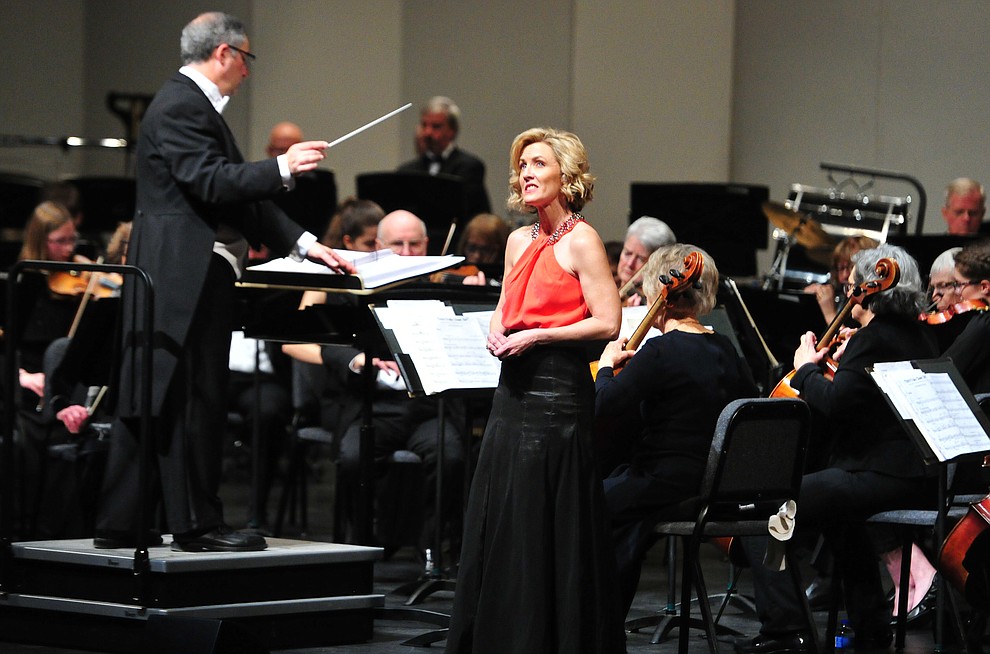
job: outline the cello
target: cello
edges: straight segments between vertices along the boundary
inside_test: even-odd
[[[696,251],[692,251],[685,257],[682,270],[671,269],[667,275],[661,275],[659,279],[662,285],[661,293],[653,303],[633,333],[623,347],[624,351],[635,351],[640,345],[659,314],[669,299],[685,291],[699,282],[704,268],[704,261],[702,255]],[[597,377],[598,367],[598,361],[590,363],[592,378]]]
[[[979,589],[970,587],[970,570],[963,565],[973,543],[990,527],[990,494],[978,502],[970,504],[965,515],[951,530],[940,547],[937,562],[937,568],[952,585],[969,599],[971,595],[982,594]],[[982,597],[982,603],[986,604],[988,597]],[[983,593],[988,589],[982,588]]]
[[[817,340],[816,351],[830,348],[837,344],[837,337],[840,327],[850,314],[853,307],[871,295],[887,290],[895,286],[899,280],[900,272],[899,266],[895,260],[888,258],[882,258],[877,263],[874,269],[879,279],[861,283],[848,290],[845,302],[822,336]],[[775,387],[769,396],[773,398],[798,398],[801,394],[791,386],[791,381],[797,370],[791,370]],[[829,359],[823,362],[831,370],[826,373],[826,377],[831,378],[831,374],[835,372],[835,362]]]

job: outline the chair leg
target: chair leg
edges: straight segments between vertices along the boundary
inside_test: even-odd
[[[305,447],[299,439],[294,437],[280,499],[275,522],[273,526],[273,535],[277,537],[281,536],[287,512],[289,513],[289,522],[295,522],[295,509],[297,494],[297,487],[299,476],[303,473],[304,451]]]
[[[725,610],[733,597],[738,593],[737,586],[739,578],[741,574],[741,568],[735,566],[730,563],[730,580],[714,620],[715,625],[719,623]]]
[[[912,552],[912,538],[905,533],[902,544],[899,587],[898,606],[898,614],[896,622],[895,639],[895,649],[899,651],[904,649],[906,634],[906,618],[908,611],[908,597],[910,589],[910,575]]]
[[[804,584],[797,563],[790,554],[789,547],[785,552],[785,565],[789,572],[796,593],[800,599],[805,617],[810,629],[810,635],[812,639],[812,649],[816,652],[821,651],[819,638],[816,623],[804,590]],[[838,600],[836,591],[833,586],[833,605],[830,609],[830,618],[834,619],[837,615]],[[831,636],[831,648],[834,648],[834,632]],[[833,633],[835,624],[836,623],[832,622]]]
[[[690,613],[692,580],[694,575],[690,559],[693,553],[689,543],[682,556],[682,573],[678,647],[679,654],[687,654],[691,622]]]
[[[829,609],[824,638],[824,646],[821,651],[827,654],[834,651],[835,641],[835,637],[837,629],[838,613],[844,583],[840,571],[837,569],[833,571],[833,579]],[[803,589],[799,589],[803,595],[804,593]],[[815,624],[812,620],[811,624]]]
[[[706,584],[705,583],[700,561],[700,541],[692,544],[690,556],[692,571],[691,577],[694,583],[699,606],[710,650],[714,654],[718,654],[718,641]]]

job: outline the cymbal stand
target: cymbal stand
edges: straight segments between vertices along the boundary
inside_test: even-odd
[[[794,236],[779,228],[775,228],[772,235],[776,243],[776,248],[775,257],[770,270],[765,277],[761,288],[765,291],[774,290],[782,290],[787,268],[787,261],[790,250],[795,240]]]

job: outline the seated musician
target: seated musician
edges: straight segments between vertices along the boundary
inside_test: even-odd
[[[973,393],[990,393],[990,312],[986,311],[990,298],[990,240],[985,239],[965,247],[954,255],[954,277],[951,296],[962,313],[968,309],[976,314],[968,322],[962,332],[942,355],[952,359]]]
[[[844,288],[847,283],[852,267],[851,258],[854,253],[860,250],[876,247],[877,243],[874,239],[864,236],[851,236],[841,240],[835,247],[832,254],[829,282],[825,284],[811,284],[805,288],[803,292],[815,295],[826,324],[831,324],[837,314],[844,298]]]
[[[623,246],[622,241],[606,241],[604,245],[615,285],[617,289],[622,287],[622,283],[618,271],[619,262]]]
[[[376,463],[381,467],[392,453],[399,450],[410,450],[422,458],[426,479],[425,507],[426,519],[419,537],[419,548],[424,551],[432,540],[435,497],[430,490],[434,488],[437,460],[438,407],[435,398],[409,398],[396,363],[375,357],[371,363],[378,371],[373,407]],[[283,345],[283,351],[301,361],[326,365],[332,379],[346,394],[337,424],[329,426],[338,437],[339,459],[338,473],[342,488],[358,488],[361,411],[364,398],[360,375],[365,363],[365,354],[352,346]],[[428,241],[425,224],[411,212],[399,210],[386,215],[379,223],[375,249],[388,248],[401,255],[425,255]],[[449,418],[445,420],[443,470],[445,491],[443,513],[446,520],[459,519],[464,457],[458,430]],[[326,295],[309,292],[303,298],[303,307],[313,303],[326,302]]]
[[[842,575],[845,604],[858,649],[885,648],[891,643],[891,609],[886,600],[873,548],[863,520],[878,511],[933,505],[936,497],[936,480],[930,476],[917,449],[865,370],[877,362],[932,358],[937,352],[933,337],[916,317],[925,303],[917,263],[901,248],[885,244],[853,254],[850,284],[859,284],[879,279],[875,264],[884,257],[899,263],[900,281],[890,289],[862,296],[862,302],[852,306],[852,316],[862,327],[848,339],[831,382],[820,367],[828,349],[816,350],[815,334],[807,332],[793,355],[795,372],[791,385],[811,407],[814,415],[827,420],[828,460],[824,469],[804,475],[798,507],[797,534],[819,528],[833,554],[836,568]],[[762,565],[768,537],[748,537],[740,539],[752,567],[758,614],[762,625],[757,637],[736,642],[736,650],[743,653],[812,652],[810,629],[790,571],[775,572]],[[876,544],[877,551],[890,551],[896,543]]]
[[[462,282],[467,285],[485,285],[492,281],[497,282],[499,278],[488,279],[480,266],[502,265],[506,244],[511,228],[507,222],[499,216],[491,213],[483,213],[477,215],[468,222],[458,245],[458,252],[465,257],[464,268],[466,272],[478,271],[473,274],[466,274]]]
[[[379,223],[385,214],[378,204],[369,200],[360,200],[353,197],[344,200],[331,220],[322,241],[332,248],[370,252],[375,250],[378,228]]]
[[[701,252],[704,265],[699,289],[691,288],[668,298],[653,323],[664,335],[648,340],[636,353],[624,350],[622,339],[608,343],[600,359],[596,384],[596,419],[620,418],[631,412],[640,413],[644,426],[628,463],[619,467],[604,480],[605,501],[611,517],[624,615],[633,601],[644,556],[652,541],[652,528],[661,518],[657,515],[666,506],[675,504],[697,493],[704,472],[718,416],[726,404],[737,398],[758,396],[757,388],[729,339],[704,327],[697,318],[714,308],[719,275],[712,257],[692,245],[677,244],[659,247],[649,258],[643,271],[643,290],[651,304],[661,295],[660,273],[683,267],[685,257],[692,252]],[[625,363],[619,375],[614,370]]]
[[[929,307],[929,311],[944,312],[957,302],[957,288],[954,275],[955,267],[955,255],[963,248],[959,247],[953,247],[941,253],[932,264],[929,276],[929,291],[931,303]]]
[[[65,332],[69,335],[55,339],[46,347],[43,362],[44,388],[44,407],[35,426],[44,436],[44,452],[62,451],[66,455],[54,458],[48,454],[43,462],[45,485],[39,489],[39,500],[33,521],[34,536],[40,538],[59,538],[92,536],[95,521],[96,503],[106,457],[108,423],[112,402],[111,380],[115,371],[118,328],[118,311],[119,279],[114,278],[110,287],[98,286],[98,279],[88,290],[101,289],[96,298],[91,295],[76,303],[73,323]],[[131,223],[122,223],[115,231],[107,253],[107,263],[120,263],[125,253]]]
[[[617,271],[620,283],[620,293],[624,306],[640,306],[645,300],[640,290],[641,278],[638,273],[653,252],[662,246],[676,243],[676,237],[669,227],[661,220],[648,216],[642,216],[628,226],[621,253]]]

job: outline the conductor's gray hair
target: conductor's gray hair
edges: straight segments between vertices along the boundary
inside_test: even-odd
[[[223,43],[237,47],[243,44],[247,38],[243,23],[237,17],[221,12],[208,12],[198,16],[184,27],[180,39],[180,51],[182,63],[186,65],[201,62],[208,60],[215,49]]]

